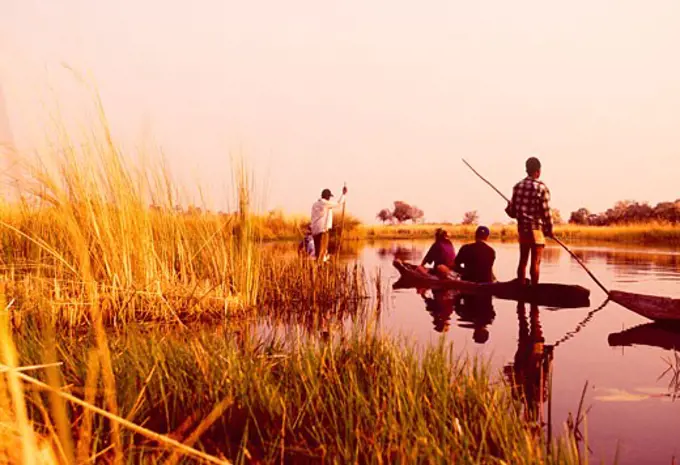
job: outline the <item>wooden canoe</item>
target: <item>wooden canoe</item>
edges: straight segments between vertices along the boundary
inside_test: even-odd
[[[630,310],[653,321],[671,323],[680,323],[680,299],[624,292],[613,290],[609,292],[609,299]]]
[[[470,294],[491,295],[500,299],[519,301],[550,307],[573,308],[586,307],[590,306],[589,297],[590,291],[582,286],[550,283],[541,283],[536,286],[521,286],[517,281],[484,283],[477,283],[451,278],[442,278],[420,272],[415,265],[397,260],[393,260],[393,266],[400,272],[400,279],[392,285],[394,289],[417,288],[423,288],[437,290],[454,290],[464,294]]]
[[[676,325],[668,325],[661,323],[647,323],[624,330],[624,331],[609,334],[608,339],[609,346],[623,346],[642,345],[662,348],[666,350],[680,350],[680,326]]]

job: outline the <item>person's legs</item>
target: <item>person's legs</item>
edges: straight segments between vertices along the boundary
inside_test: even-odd
[[[531,282],[533,286],[539,283],[540,268],[544,246],[537,244],[531,247],[531,261],[530,270]]]
[[[321,246],[321,239],[322,233],[314,235],[313,234],[313,238],[315,253],[317,260],[319,259],[319,253]]]
[[[435,269],[435,273],[438,277],[442,278],[446,278],[450,276],[451,271],[446,265],[440,264]]]
[[[526,283],[526,269],[531,249],[531,245],[523,242],[520,238],[520,255],[519,262],[517,270],[517,277],[521,285]]]
[[[327,231],[320,234],[319,246],[316,250],[317,256],[317,261],[323,261],[327,253],[329,241],[329,234]]]

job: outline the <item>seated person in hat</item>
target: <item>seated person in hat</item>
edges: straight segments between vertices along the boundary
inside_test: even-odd
[[[475,232],[475,243],[466,244],[461,247],[458,254],[455,258],[453,270],[461,275],[462,280],[482,283],[495,281],[493,270],[493,266],[495,261],[495,251],[487,242],[490,232],[488,228],[484,226],[479,226]]]
[[[315,246],[314,242],[311,228],[311,224],[308,224],[305,230],[304,236],[299,244],[298,249],[298,253],[302,256],[315,257]]]
[[[451,272],[453,268],[456,255],[454,246],[449,239],[448,234],[443,228],[438,228],[435,234],[435,241],[423,259],[419,268],[423,272],[428,272],[424,265],[433,263],[432,272],[438,276],[443,277],[447,277]]]

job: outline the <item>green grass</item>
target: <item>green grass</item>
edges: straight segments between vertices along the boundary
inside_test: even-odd
[[[109,338],[112,368],[116,381],[116,396],[120,415],[143,425],[149,429],[183,441],[199,430],[191,445],[214,456],[222,456],[236,463],[433,463],[503,463],[512,464],[577,463],[575,445],[561,440],[548,452],[544,438],[522,418],[522,406],[503,383],[496,383],[487,365],[479,360],[457,357],[451,345],[442,344],[422,349],[405,340],[376,336],[370,329],[332,335],[328,342],[308,334],[283,338],[256,338],[243,329],[237,337],[233,331],[186,330],[173,332],[138,332],[130,327],[125,334]],[[93,336],[58,338],[54,350],[63,355],[62,380],[78,398],[90,398],[95,406],[104,403],[103,387],[88,381],[92,374],[91,354],[97,351]],[[109,422],[97,416],[90,419],[92,436],[82,436],[88,412],[70,405],[67,410],[74,442],[79,443],[86,437],[89,457],[103,452],[104,461],[112,459]],[[167,458],[171,451],[150,440],[123,430],[122,439],[127,463],[155,463]],[[38,335],[19,339],[18,351],[23,365],[35,364],[43,358]],[[38,408],[32,408],[38,434],[49,434]]]

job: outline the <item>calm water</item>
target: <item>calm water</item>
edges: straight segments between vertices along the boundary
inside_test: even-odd
[[[389,291],[381,325],[389,332],[408,335],[425,344],[438,342],[442,338],[453,342],[461,353],[480,355],[490,360],[493,368],[531,378],[523,361],[529,357],[540,335],[544,338],[544,347],[553,345],[552,375],[553,379],[551,404],[553,432],[563,433],[569,413],[576,414],[583,389],[588,382],[584,406],[590,409],[582,431],[587,434],[592,459],[612,464],[618,448],[619,464],[670,464],[673,456],[680,456],[680,400],[674,403],[673,372],[664,373],[669,367],[668,361],[675,360],[674,352],[663,347],[680,346],[680,334],[647,326],[639,328],[625,342],[635,343],[627,346],[611,346],[608,336],[649,321],[611,302],[582,324],[583,320],[605,301],[605,295],[570,256],[557,246],[545,250],[541,281],[583,285],[591,290],[591,308],[576,309],[518,308],[516,302],[493,299],[493,313],[485,321],[471,322],[462,321],[451,305],[437,307],[438,303],[422,297],[413,290]],[[680,251],[638,248],[574,247],[575,251],[607,288],[640,293],[680,297]],[[396,257],[419,262],[430,243],[401,241],[362,246],[356,252],[356,257],[372,275],[379,268],[390,287],[399,275],[390,263]],[[500,280],[513,279],[516,267],[517,248],[515,244],[492,243],[497,253],[495,272]],[[542,407],[547,421],[548,402],[537,401]],[[519,345],[520,324],[526,333]],[[578,327],[572,338],[564,337]],[[612,342],[620,344],[618,337],[613,335]]]

